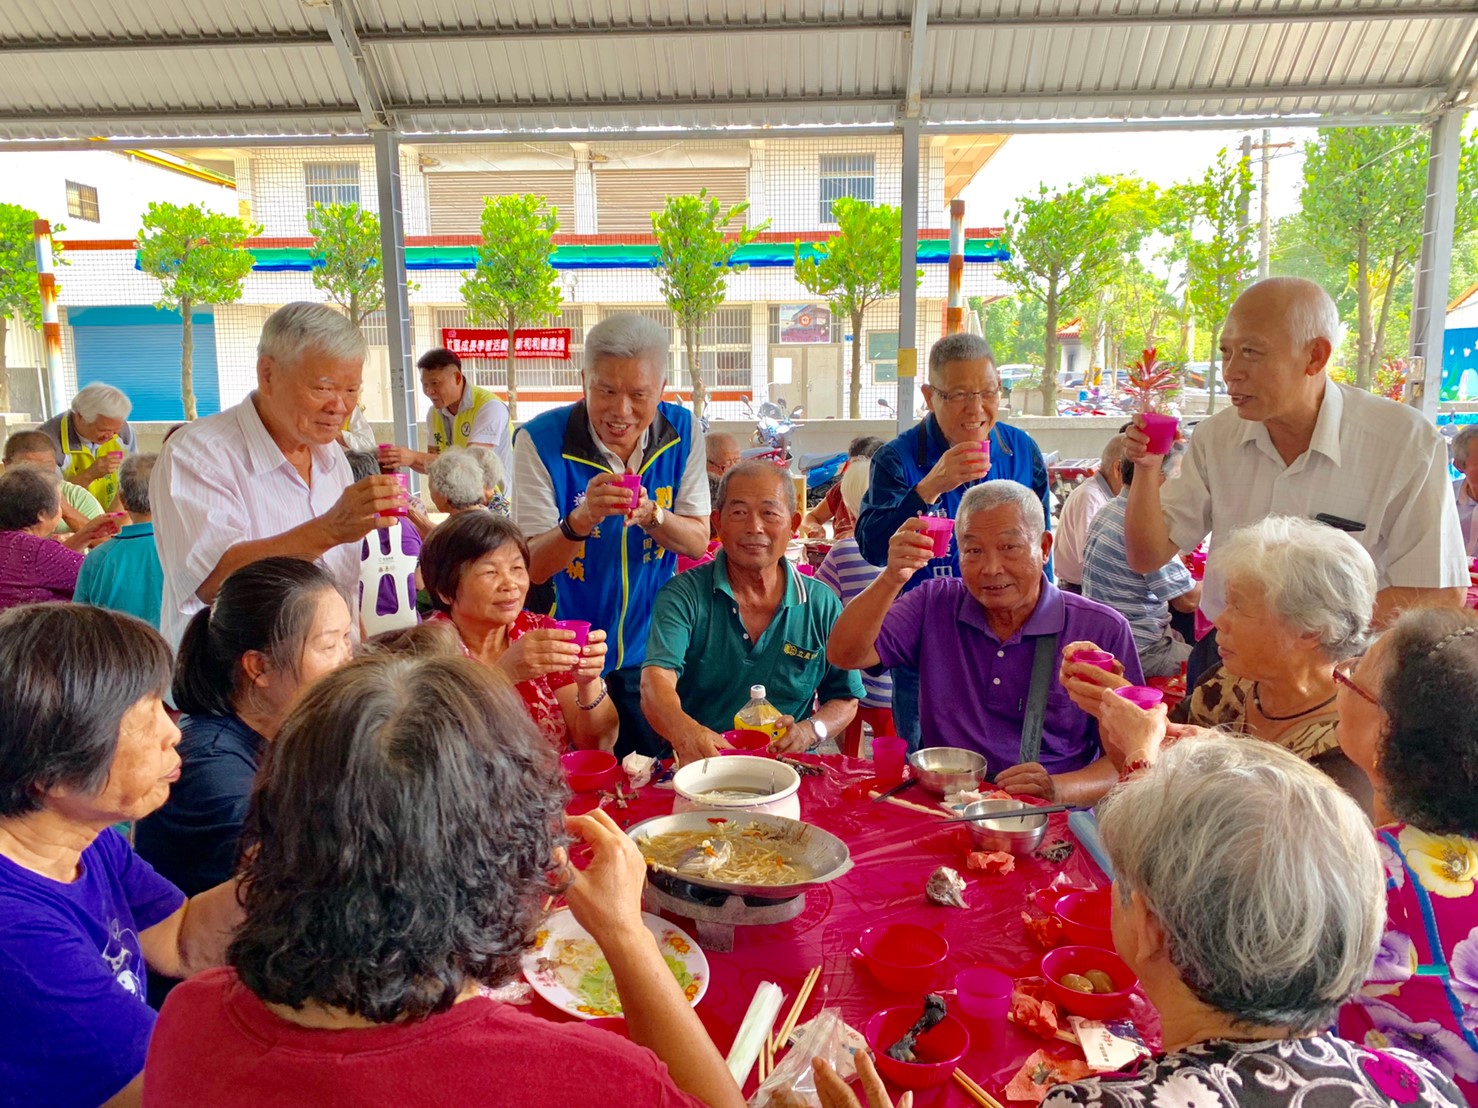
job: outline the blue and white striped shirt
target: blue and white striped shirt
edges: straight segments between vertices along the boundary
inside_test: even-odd
[[[881,568],[870,564],[862,556],[855,538],[849,537],[835,543],[816,572],[815,580],[824,584],[838,594],[844,606],[865,589],[881,573]],[[866,694],[860,703],[865,708],[892,708],[892,677],[886,670],[876,677],[864,669],[862,679]]]
[[[1125,542],[1125,520],[1128,486],[1101,509],[1090,524],[1084,554],[1082,588],[1085,596],[1114,608],[1129,621],[1137,649],[1142,654],[1164,637],[1170,618],[1169,601],[1195,587],[1191,574],[1176,557],[1146,576],[1135,572],[1129,567]]]

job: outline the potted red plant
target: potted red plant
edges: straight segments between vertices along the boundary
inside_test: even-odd
[[[1168,454],[1173,445],[1178,424],[1178,416],[1159,410],[1167,405],[1168,397],[1176,388],[1174,367],[1161,368],[1157,358],[1157,348],[1147,348],[1129,368],[1124,391],[1134,398],[1141,416],[1141,425],[1149,438],[1148,453],[1158,455]]]

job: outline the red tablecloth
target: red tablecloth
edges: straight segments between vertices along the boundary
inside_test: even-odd
[[[955,972],[975,964],[990,965],[1018,976],[1036,974],[1041,951],[1028,941],[1020,918],[1037,890],[1052,887],[1103,887],[1107,878],[1080,846],[1061,866],[1030,857],[1018,859],[1015,871],[1004,877],[985,877],[967,870],[963,858],[971,843],[964,828],[912,810],[868,799],[872,768],[870,761],[830,756],[816,761],[824,766],[824,776],[802,778],[802,817],[847,841],[855,866],[845,877],[808,893],[804,911],[788,924],[738,929],[732,953],[706,952],[712,969],[711,985],[696,1010],[721,1050],[726,1054],[758,984],[769,979],[785,990],[783,1017],[809,970],[819,964],[823,971],[801,1023],[815,1015],[823,1004],[837,1006],[848,1023],[861,1031],[872,1013],[892,1005],[921,1003],[926,987],[909,994],[890,993],[879,987],[853,953],[860,931],[874,924],[905,920],[938,929],[951,943],[945,978],[929,987],[951,987]],[[962,1069],[1003,1100],[1002,1088],[1031,1052],[1044,1047],[1061,1057],[1082,1057],[1071,1044],[1047,1043],[1004,1022],[987,1026],[967,1019],[973,1042]],[[927,904],[922,893],[927,878],[940,864],[956,868],[968,882],[965,911]],[[624,827],[671,811],[673,792],[648,786],[626,811],[606,808]],[[952,1084],[914,1094],[918,1108],[971,1104],[965,1094]],[[1138,996],[1131,1016],[1152,1048],[1159,1042],[1158,1018],[1148,1003]],[[1063,815],[1053,815],[1045,842],[1073,839]],[[589,794],[573,800],[571,812],[588,810],[593,802]],[[536,999],[540,1013],[561,1019],[549,1006]],[[744,1091],[751,1094],[757,1083],[752,1075]],[[915,789],[903,795],[929,799]]]

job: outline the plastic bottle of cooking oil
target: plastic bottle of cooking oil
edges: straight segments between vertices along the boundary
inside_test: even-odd
[[[734,717],[735,728],[741,730],[751,730],[763,732],[769,736],[772,742],[779,738],[776,722],[783,714],[767,700],[765,685],[757,684],[750,687],[751,698],[747,705]]]

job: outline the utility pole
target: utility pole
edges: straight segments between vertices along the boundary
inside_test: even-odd
[[[1249,225],[1250,217],[1250,196],[1244,192],[1239,201],[1239,219],[1241,228],[1245,231]],[[1241,156],[1243,164],[1250,163],[1251,158],[1252,142],[1251,134],[1243,136],[1241,144]]]
[[[1260,210],[1258,278],[1263,280],[1270,275],[1270,213],[1268,199],[1270,176],[1270,161],[1271,131],[1265,128],[1262,133],[1261,154],[1261,174],[1259,198]]]

